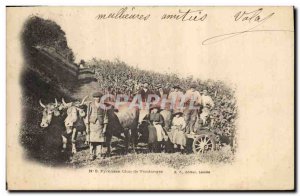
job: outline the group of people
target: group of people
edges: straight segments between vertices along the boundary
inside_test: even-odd
[[[203,123],[201,119],[207,119],[208,115],[210,119],[213,119],[210,124],[214,129],[227,136],[234,134],[235,126],[235,121],[237,113],[236,103],[234,95],[234,89],[220,81],[193,79],[193,77],[179,77],[179,75],[174,73],[160,73],[153,71],[142,70],[136,67],[129,66],[125,63],[117,60],[115,62],[97,59],[94,59],[86,63],[87,67],[95,68],[95,75],[98,80],[103,93],[115,95],[122,94],[129,95],[130,98],[137,94],[141,95],[144,101],[146,101],[149,94],[155,94],[160,97],[167,97],[168,100],[177,100],[174,102],[180,106],[181,96],[195,95],[198,99],[196,105],[200,106],[200,109],[196,110],[191,110],[178,107],[171,110],[173,117],[172,123],[176,123],[175,116],[178,116],[180,122],[184,122],[181,126],[185,133],[190,133],[192,134],[197,130],[198,122]],[[172,135],[169,130],[166,133],[170,140],[174,141],[177,134]],[[170,130],[174,130],[175,126],[170,125],[169,124]],[[156,112],[160,113],[161,108]],[[150,112],[155,112],[152,108]],[[163,125],[163,127],[166,132],[166,128]],[[183,104],[189,104],[188,102]]]
[[[210,110],[215,106],[214,102],[211,97],[208,93],[207,90],[203,90],[201,93],[196,90],[197,86],[194,82],[191,84],[188,90],[184,93],[182,88],[178,85],[174,86],[171,90],[169,90],[170,94],[166,94],[162,86],[158,86],[157,90],[155,92],[151,92],[148,88],[148,83],[144,83],[143,87],[140,91],[141,96],[143,101],[149,101],[147,97],[153,93],[157,95],[161,98],[166,97],[169,103],[172,103],[170,109],[172,113],[178,112],[182,113],[186,124],[185,127],[187,133],[195,133],[195,123],[198,117],[205,111],[209,115]]]
[[[149,113],[145,118],[149,123],[148,129],[149,135],[148,140],[149,150],[152,151],[160,152],[164,146],[166,152],[167,150],[179,148],[183,153],[186,146],[187,140],[187,134],[196,134],[197,129],[206,125],[207,125],[206,119],[209,117],[211,109],[214,107],[214,102],[205,89],[201,93],[195,89],[197,88],[196,84],[192,83],[189,89],[184,93],[181,87],[177,85],[173,87],[166,99],[173,103],[173,105],[170,109],[172,115],[170,119],[171,123],[168,125],[164,122],[164,118],[160,113],[160,107],[156,105],[150,107]],[[145,83],[143,87],[140,92],[143,100],[147,101],[147,95],[151,94],[150,90],[147,89],[149,83]],[[160,86],[155,93],[162,98],[164,95],[164,90]],[[170,143],[174,145],[170,148]],[[198,122],[197,126],[194,125]],[[191,107],[188,106],[195,106]]]
[[[143,102],[153,101],[148,97],[154,94],[161,98],[164,97],[172,102],[173,106],[168,110],[171,114],[169,121],[172,122],[168,124],[164,121],[166,120],[160,112],[162,110],[159,104],[150,105],[149,112],[145,117],[143,121],[147,121],[149,123],[147,127],[148,137],[148,146],[150,151],[160,152],[162,146],[166,146],[166,144],[171,144],[182,151],[186,148],[187,138],[186,134],[195,134],[197,130],[195,126],[197,119],[199,124],[204,125],[205,123],[201,117],[204,112],[209,116],[209,111],[214,107],[214,103],[211,97],[208,95],[207,90],[200,92],[196,90],[196,84],[192,83],[185,93],[180,86],[176,85],[166,95],[166,90],[161,86],[157,86],[156,92],[148,88],[149,85],[146,81],[138,92],[141,97]],[[94,101],[89,106],[87,111],[89,128],[90,153],[93,160],[98,152],[100,152],[104,142],[105,142],[105,133],[108,120],[104,110],[100,106],[100,100],[102,95],[99,91],[93,94]],[[190,108],[191,105],[197,107]]]
[[[237,114],[237,110],[235,96],[234,97],[235,91],[234,86],[230,85],[230,86],[222,81],[218,80],[203,80],[199,78],[195,78],[191,76],[181,77],[180,73],[169,72],[161,73],[156,71],[144,70],[137,67],[127,65],[126,63],[119,60],[112,61],[97,59],[93,59],[90,61],[86,62],[85,67],[95,68],[95,76],[98,80],[101,88],[106,95],[108,93],[113,95],[122,94],[133,96],[141,90],[145,81],[149,81],[148,90],[156,93],[162,87],[160,95],[162,91],[167,96],[174,91],[177,91],[173,87],[178,84],[183,89],[188,89],[191,83],[197,83],[197,90],[204,93],[203,91],[207,90],[207,92],[213,99],[215,103],[211,116],[214,116],[214,128],[226,135],[233,135],[235,128],[235,121]],[[185,91],[181,90],[183,94]]]
[[[186,127],[186,123],[183,117],[183,112],[179,111],[174,111],[172,115],[170,127],[166,126],[164,120],[163,116],[159,113],[161,109],[157,106],[155,106],[150,108],[150,112],[145,118],[149,123],[147,127],[148,131],[148,148],[150,152],[161,152],[164,148],[165,152],[172,152],[178,148],[183,154],[186,147],[187,142],[187,138],[185,129]]]

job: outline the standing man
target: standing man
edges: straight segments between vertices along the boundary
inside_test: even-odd
[[[88,109],[87,116],[88,120],[87,139],[89,143],[90,147],[90,160],[94,160],[96,157],[101,158],[102,149],[103,145],[106,141],[105,133],[108,120],[106,112],[101,106],[100,100],[102,96],[101,92],[97,92],[93,94],[93,101],[89,104]]]
[[[155,94],[159,96],[161,98],[162,98],[167,95],[161,85],[157,85],[156,88]]]
[[[171,104],[171,111],[178,110],[182,109],[180,107],[181,99],[182,99],[184,94],[181,91],[181,87],[177,85],[173,86],[173,88],[174,90],[169,94],[168,99]]]
[[[143,86],[139,93],[140,93],[141,97],[143,102],[147,102],[148,95],[152,94],[151,93],[149,89],[149,85],[146,81],[143,85]]]
[[[190,89],[186,91],[185,95],[185,99],[184,101],[185,105],[184,112],[184,117],[186,124],[186,132],[188,133],[195,134],[195,130],[194,129],[197,118],[198,111],[200,107],[201,102],[201,97],[200,93],[196,90],[197,85],[194,83],[190,85]]]

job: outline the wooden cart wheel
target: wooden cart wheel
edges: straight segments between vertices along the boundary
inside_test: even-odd
[[[195,153],[202,154],[204,153],[215,149],[215,142],[212,136],[211,136],[207,134],[202,134],[198,136],[194,139],[193,146],[193,152]]]

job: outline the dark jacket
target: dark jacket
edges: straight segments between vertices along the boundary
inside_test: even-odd
[[[146,102],[148,97],[148,95],[153,94],[149,89],[146,91],[143,89],[142,88],[139,92],[139,93],[141,96],[143,102]]]
[[[158,90],[157,91],[156,89],[155,94],[158,95],[161,99],[164,95],[167,99],[167,94],[166,90],[164,90],[161,92]]]
[[[154,122],[158,122],[157,123],[162,125],[163,128],[164,126],[164,120],[163,116],[159,113],[149,113],[151,114],[146,114],[148,115],[144,118],[147,120],[149,120],[150,124],[154,125],[153,124]]]

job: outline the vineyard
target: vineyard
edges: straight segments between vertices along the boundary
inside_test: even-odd
[[[136,93],[144,82],[148,82],[150,86],[150,90],[155,90],[158,85],[162,85],[167,92],[175,85],[179,85],[183,90],[187,90],[192,82],[198,85],[197,90],[200,92],[206,89],[213,100],[215,104],[211,114],[211,119],[213,119],[212,128],[216,130],[219,133],[223,135],[234,137],[236,127],[235,126],[235,121],[237,117],[237,111],[235,95],[235,90],[221,81],[195,79],[191,76],[186,78],[180,77],[175,73],[164,74],[152,71],[147,71],[127,65],[126,63],[119,60],[109,61],[93,59],[93,60],[87,62],[86,66],[95,69],[95,76],[97,79],[100,87],[102,91],[115,95],[122,94],[132,95]]]

